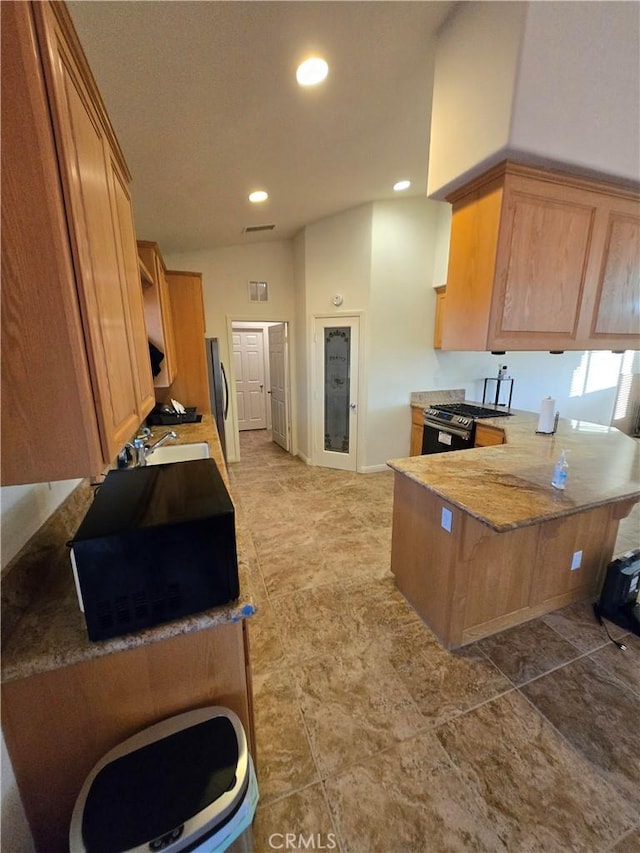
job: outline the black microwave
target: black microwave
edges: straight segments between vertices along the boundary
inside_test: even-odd
[[[149,627],[233,601],[239,596],[239,589],[234,506],[214,460],[209,458],[128,469],[110,471],[96,493],[94,500],[71,543],[71,558],[80,605],[85,617],[89,640],[102,640]]]

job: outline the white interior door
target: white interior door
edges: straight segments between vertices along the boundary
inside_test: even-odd
[[[286,323],[280,323],[268,327],[270,390],[272,440],[288,452],[290,451],[289,407],[288,390],[288,366],[287,349],[288,343]]]
[[[265,398],[264,337],[262,329],[255,330],[233,330],[233,351],[237,409],[239,430],[263,429],[267,427]]]
[[[356,471],[358,411],[359,325],[359,317],[315,318],[314,339],[314,449],[313,460],[315,464],[345,470]]]

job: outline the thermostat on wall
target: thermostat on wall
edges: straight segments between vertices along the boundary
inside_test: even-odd
[[[333,297],[332,301],[335,306],[338,307],[343,304],[343,296],[339,294],[337,294]]]

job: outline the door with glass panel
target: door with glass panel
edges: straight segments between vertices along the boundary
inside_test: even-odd
[[[356,471],[358,419],[358,371],[359,317],[316,318],[314,332],[314,447],[313,460],[315,464],[350,471]]]

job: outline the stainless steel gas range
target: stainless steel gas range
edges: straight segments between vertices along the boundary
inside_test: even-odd
[[[483,418],[508,417],[512,413],[500,407],[488,407],[466,403],[453,403],[451,404],[432,404],[424,410],[424,425],[422,449],[422,455],[472,448],[474,445],[476,421]]]

